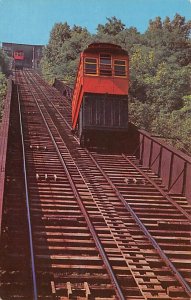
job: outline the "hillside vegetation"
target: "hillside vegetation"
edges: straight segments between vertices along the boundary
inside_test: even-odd
[[[191,30],[191,21],[187,21],[177,13],[172,20],[167,16],[164,21],[159,17],[149,22],[148,28],[144,34],[139,33],[135,27],[126,28],[124,24],[117,17],[107,18],[107,22],[103,25],[99,24],[95,35],[90,34],[87,29],[80,26],[75,26],[71,28],[67,23],[59,23],[55,24],[51,31],[48,45],[45,47],[44,54],[41,64],[42,72],[45,78],[49,81],[56,77],[70,83],[74,83],[80,53],[89,44],[96,41],[103,42],[112,42],[120,45],[129,52],[130,58],[130,89],[129,104],[131,121],[140,127],[163,137],[178,148],[191,153],[191,91],[190,87],[191,61],[191,42],[190,38]]]
[[[5,74],[7,74],[8,70],[8,58],[3,52],[1,48],[0,49],[0,122],[1,122],[3,111],[3,103],[6,93],[7,82]]]

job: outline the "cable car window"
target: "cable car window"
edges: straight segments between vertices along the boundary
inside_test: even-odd
[[[85,64],[84,71],[85,69],[85,74],[90,75],[96,75],[97,73],[97,59],[95,58],[85,58]]]
[[[107,54],[100,54],[100,75],[107,76],[112,76],[112,62],[111,55]]]
[[[126,61],[124,60],[115,60],[114,63],[114,75],[117,76],[122,77],[126,77]]]
[[[113,62],[117,65],[126,65],[126,61],[124,60],[116,60]]]
[[[107,54],[100,54],[100,64],[105,64],[103,65],[107,64],[105,65],[111,65],[111,55]]]

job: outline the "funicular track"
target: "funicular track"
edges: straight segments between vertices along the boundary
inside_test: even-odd
[[[16,78],[21,106],[24,145],[26,156],[26,167],[34,256],[38,299],[190,299],[191,293],[190,286],[191,264],[190,225],[189,208],[187,204],[182,208],[168,196],[162,186],[161,181],[148,170],[143,170],[134,156],[127,156],[123,154],[113,154],[90,152],[80,147],[77,140],[73,137],[70,131],[70,121],[71,105],[70,100],[60,96],[58,91],[48,86],[35,72],[29,71],[18,72]]]
[[[8,147],[5,172],[4,197],[3,202],[2,229],[1,234],[0,257],[0,299],[31,299],[32,292],[30,266],[30,257],[28,241],[27,219],[26,214],[26,209],[24,191],[24,185],[22,167],[22,148],[19,124],[19,115],[18,104],[16,94],[16,90],[13,88],[10,113],[10,120],[8,134]]]

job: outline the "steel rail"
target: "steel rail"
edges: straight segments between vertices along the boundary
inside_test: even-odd
[[[98,236],[94,227],[91,221],[83,203],[77,189],[69,172],[66,165],[61,153],[58,147],[50,128],[48,124],[41,108],[33,92],[31,90],[31,93],[38,108],[49,134],[52,141],[55,147],[56,151],[58,155],[67,177],[69,181],[74,194],[78,204],[84,216],[95,243],[104,263],[112,282],[113,282],[116,292],[117,295],[120,300],[125,300],[125,298],[122,291],[120,286],[119,285],[116,277],[111,266],[107,256]],[[28,81],[27,77],[26,78]]]
[[[26,158],[24,142],[23,130],[22,119],[21,106],[20,102],[19,89],[17,85],[18,106],[19,110],[20,134],[21,134],[22,149],[23,165],[24,180],[25,184],[25,197],[27,213],[28,228],[29,234],[30,253],[31,265],[32,278],[33,286],[33,298],[34,300],[38,300],[38,295],[36,277],[35,263],[34,254],[33,242],[32,229],[31,219],[30,208],[29,200],[28,183],[27,177]]]
[[[131,207],[126,201],[122,194],[120,193],[111,180],[105,172],[100,166],[95,159],[91,153],[87,150],[85,150],[89,155],[92,159],[92,160],[100,171],[118,197],[124,205],[125,207],[130,213],[138,225],[144,233],[147,238],[149,239],[154,248],[155,248],[162,259],[170,269],[175,276],[186,292],[189,296],[190,298],[191,296],[191,288],[170,260],[166,255],[162,249],[150,233],[145,226]]]
[[[64,122],[72,132],[72,127],[63,116],[56,106],[55,105],[46,94],[41,88],[42,87],[37,86],[37,84],[34,80],[34,78],[32,81],[31,77],[29,80],[31,80],[31,82],[35,82],[35,83],[37,87],[42,93],[48,101],[48,103],[49,103],[53,106],[56,111],[60,116],[63,120]],[[79,140],[74,134],[73,136],[74,138],[78,143],[79,145]],[[41,78],[38,74],[37,76],[41,79]],[[67,106],[67,110],[69,113],[69,110]],[[36,76],[36,73],[35,74]]]
[[[157,185],[153,179],[152,179],[146,174],[136,165],[128,158],[127,158],[125,154],[123,152],[122,157],[130,164],[149,182],[159,191],[162,196],[163,196],[173,205],[190,221],[191,221],[191,217],[177,202],[172,199],[171,198],[164,190]]]
[[[52,103],[51,104],[57,112],[61,117],[65,123],[70,129],[71,131],[72,129],[72,127],[70,125],[65,119],[61,113],[54,104],[45,93],[39,86],[37,86],[37,83],[33,80],[31,78],[28,80],[32,80],[30,81],[35,82],[36,85],[38,89],[39,89],[48,101],[48,103]],[[38,76],[40,77],[39,74]]]
[[[176,268],[170,260],[156,241],[152,236],[145,226],[131,207],[126,201],[122,195],[115,186],[110,179],[97,162],[91,153],[86,149],[85,150],[86,152],[100,171],[105,178],[108,182],[118,197],[122,202],[128,211],[129,211],[136,222],[141,229],[148,238],[153,246],[155,248],[162,259],[170,269],[184,289],[189,296],[191,297],[191,288]],[[181,210],[180,210],[183,214],[183,211],[187,217],[187,214],[180,206]],[[173,205],[174,201],[171,199],[170,199],[172,203]],[[55,106],[55,110],[59,112],[56,107]],[[154,184],[157,188],[158,187],[155,182]],[[179,207],[178,203],[176,208],[180,208]],[[64,120],[64,117],[59,113],[62,117]],[[42,93],[44,94],[43,90]],[[47,95],[46,98],[48,98]],[[188,217],[190,217],[189,214]]]
[[[124,153],[122,153],[123,158],[131,164],[137,171],[157,189],[161,194],[163,196],[173,205],[191,222],[191,216],[175,201],[161,188],[155,183],[153,179],[152,179],[146,174],[137,166],[132,162],[131,161],[131,160],[126,157]],[[69,128],[69,129],[73,129],[72,128],[69,123],[68,123],[60,112],[57,108],[42,90],[40,87],[38,87],[42,92],[44,95],[49,101],[56,111],[58,113],[65,123]]]

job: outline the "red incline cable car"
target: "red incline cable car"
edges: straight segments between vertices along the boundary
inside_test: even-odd
[[[13,57],[14,59],[14,67],[17,68],[23,68],[24,60],[24,51],[22,50],[18,50],[14,51]]]
[[[129,78],[129,66],[128,53],[119,46],[117,45],[106,43],[92,43],[81,53],[80,60],[74,91],[72,102],[72,123],[73,131],[78,133],[82,145],[88,145],[100,135],[102,139],[117,133],[127,133],[128,125],[128,100]]]

